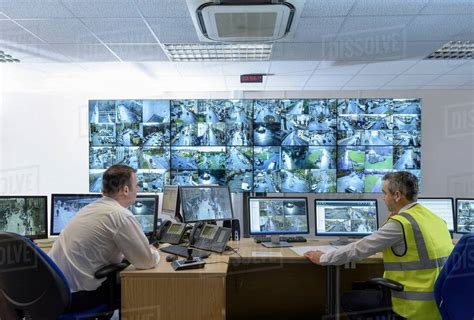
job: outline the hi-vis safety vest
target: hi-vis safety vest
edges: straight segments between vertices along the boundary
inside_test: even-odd
[[[417,204],[403,212],[390,217],[390,220],[399,222],[403,229],[406,250],[404,254],[400,255],[395,254],[391,247],[383,250],[384,277],[400,282],[405,287],[402,292],[392,291],[392,309],[398,314],[409,319],[441,319],[438,309],[434,300],[433,287],[439,272],[453,249],[452,241],[446,224],[443,220],[421,205]]]

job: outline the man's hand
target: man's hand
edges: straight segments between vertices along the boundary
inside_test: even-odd
[[[318,251],[309,251],[304,253],[304,256],[309,259],[312,263],[317,264],[321,264],[320,261],[321,256],[325,253],[324,252]]]

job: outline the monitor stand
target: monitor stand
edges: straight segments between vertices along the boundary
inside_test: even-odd
[[[288,247],[292,247],[292,245],[285,241],[280,241],[280,237],[277,235],[272,235],[271,238],[271,242],[262,242],[261,244],[266,247],[269,248],[273,248]]]
[[[328,242],[331,244],[329,245],[338,246],[342,246],[350,244],[353,241],[350,241],[348,237],[346,237],[342,236],[344,237],[339,237],[339,239]]]

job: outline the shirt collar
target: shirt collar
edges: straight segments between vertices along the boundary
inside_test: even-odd
[[[409,209],[415,205],[417,204],[416,200],[415,202],[410,203],[406,205],[399,210],[399,213]]]

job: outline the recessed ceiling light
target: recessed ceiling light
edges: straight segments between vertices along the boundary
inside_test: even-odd
[[[432,53],[424,59],[442,59],[440,60],[447,59],[473,59],[474,55],[474,43],[467,41],[450,41],[444,44],[441,48]]]
[[[15,62],[20,62],[20,60],[16,58],[15,58],[11,55],[1,50],[0,51],[0,63]]]
[[[163,44],[165,51],[172,62],[173,61],[269,61],[273,44],[269,43],[263,44],[256,44],[244,43],[238,44],[216,43],[205,43],[183,44]]]

